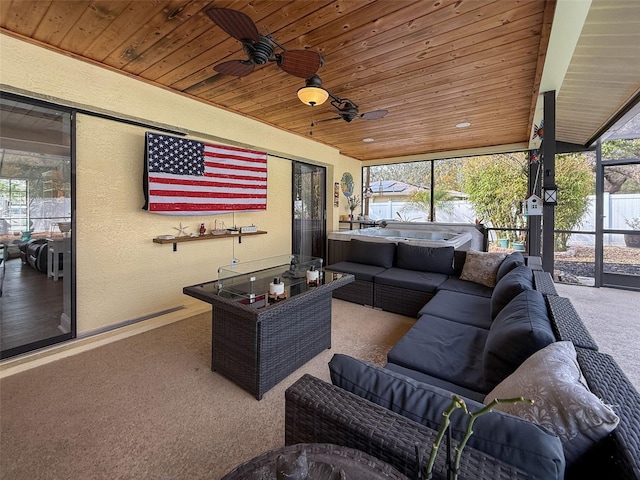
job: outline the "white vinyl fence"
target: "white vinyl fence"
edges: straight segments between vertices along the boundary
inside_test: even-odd
[[[640,218],[640,194],[612,194],[605,193],[603,200],[604,208],[604,229],[618,229],[625,230],[630,228],[626,223],[626,219]],[[369,216],[374,220],[389,219],[422,222],[428,221],[427,213],[411,209],[405,209],[407,202],[390,200],[382,202],[377,201],[369,204]],[[449,201],[449,208],[436,210],[437,221],[444,223],[474,223],[478,216],[469,201],[464,200]],[[595,195],[589,197],[589,207],[586,213],[574,230],[589,232],[595,232]],[[572,234],[568,244],[575,245],[593,245],[596,237],[592,234]],[[604,240],[604,244],[612,246],[624,246],[624,236],[617,234],[606,234]],[[488,223],[486,227],[492,227]]]

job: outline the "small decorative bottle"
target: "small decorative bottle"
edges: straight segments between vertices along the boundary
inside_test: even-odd
[[[206,230],[205,224],[203,223],[201,223],[199,230],[200,237],[201,236],[203,236],[205,234]]]
[[[269,304],[280,300],[287,297],[286,296],[284,282],[283,284],[277,276],[269,285],[269,291],[268,298]]]
[[[306,271],[306,279],[307,285],[312,286],[318,286],[319,282],[319,274],[320,272],[316,269],[314,265],[311,265],[309,269],[309,270]]]

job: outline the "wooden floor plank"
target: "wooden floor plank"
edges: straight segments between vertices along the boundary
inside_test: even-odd
[[[63,287],[64,277],[56,281],[26,264],[19,258],[14,258],[6,260],[5,274],[2,297],[0,297],[0,350],[3,351],[23,345],[39,341],[62,334],[58,327],[63,309]]]

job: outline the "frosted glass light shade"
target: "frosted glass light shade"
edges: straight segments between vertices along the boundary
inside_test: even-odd
[[[327,91],[320,87],[312,86],[305,86],[298,89],[297,94],[298,98],[306,105],[315,106],[322,104],[328,99],[329,95]]]

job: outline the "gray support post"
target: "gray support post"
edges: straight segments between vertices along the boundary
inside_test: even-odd
[[[531,256],[540,256],[541,250],[541,230],[542,222],[541,216],[537,215],[528,217],[528,240],[527,238],[528,254]],[[528,192],[537,196],[542,197],[541,192],[541,185],[540,180],[536,181],[538,176],[538,172],[541,166],[538,162],[533,163],[531,160],[532,156],[532,151],[529,151]]]
[[[595,211],[596,215],[595,228],[595,287],[601,287],[603,283],[603,244],[604,238],[603,229],[604,207],[603,201],[604,193],[604,179],[602,161],[602,149],[601,141],[598,140],[596,151],[596,200]]]
[[[542,182],[543,188],[555,188],[555,151],[556,147],[555,128],[555,91],[544,92],[544,123],[543,152],[543,178]],[[553,275],[554,269],[554,257],[555,243],[554,239],[555,217],[555,205],[551,205],[543,204],[542,249],[542,257],[543,269]],[[561,192],[558,196],[561,202]]]

